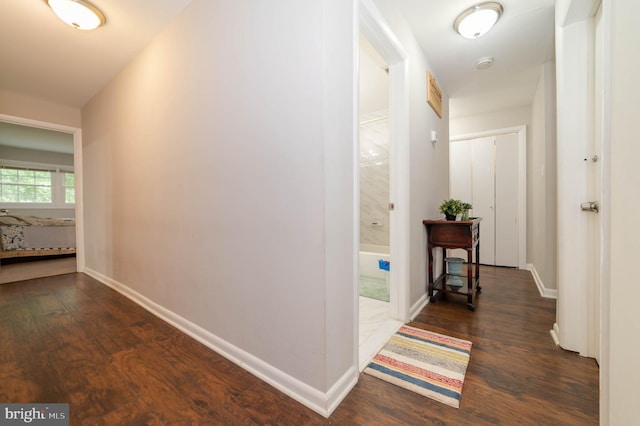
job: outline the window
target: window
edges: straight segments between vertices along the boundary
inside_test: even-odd
[[[21,203],[52,203],[52,179],[51,172],[47,171],[28,170],[8,168],[2,168],[0,178],[0,201],[4,202]]]
[[[49,207],[68,207],[75,204],[75,177],[71,168],[64,170],[57,166],[40,165],[20,166],[3,163],[0,167],[0,201],[3,205],[10,204],[15,206],[30,207],[44,206]]]
[[[63,172],[64,178],[65,202],[65,203],[70,204],[75,204],[75,176],[73,172]]]

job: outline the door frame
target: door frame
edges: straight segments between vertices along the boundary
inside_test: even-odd
[[[84,233],[84,228],[82,178],[82,132],[81,128],[36,120],[8,115],[0,114],[0,121],[12,124],[43,129],[50,130],[72,134],[74,143],[74,170],[76,190],[75,208],[76,224],[76,272],[83,272],[85,268]]]
[[[390,318],[404,322],[410,321],[409,283],[410,223],[409,196],[410,192],[409,157],[409,76],[408,56],[380,12],[371,0],[359,0],[359,30],[389,65],[389,106],[391,147],[390,156],[390,199],[396,208],[390,214]],[[353,144],[358,144],[357,137]],[[356,223],[359,228],[359,217]],[[355,166],[357,172],[357,156]]]
[[[451,142],[488,137],[495,137],[501,135],[516,133],[518,134],[518,147],[519,151],[518,164],[519,175],[518,180],[518,269],[527,269],[527,254],[526,250],[527,244],[527,190],[526,179],[527,171],[526,136],[527,130],[525,125],[510,127],[458,135],[450,137]]]

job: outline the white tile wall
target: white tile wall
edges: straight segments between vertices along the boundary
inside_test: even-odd
[[[388,210],[389,196],[389,153],[390,147],[388,111],[384,110],[361,116],[360,135],[360,153],[359,157],[360,173],[360,243],[385,246],[389,246],[389,214]]]

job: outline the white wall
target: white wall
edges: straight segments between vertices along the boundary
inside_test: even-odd
[[[390,174],[389,80],[388,73],[384,70],[382,61],[375,61],[372,56],[377,53],[364,36],[360,36],[359,61],[359,140],[358,158],[359,170],[360,235],[359,242],[362,250],[362,246],[381,246],[389,248],[390,216],[388,206],[389,202]]]
[[[640,184],[640,170],[637,159],[640,155],[640,145],[637,138],[640,113],[640,88],[637,77],[637,70],[640,66],[637,41],[640,37],[640,30],[634,18],[640,14],[640,2],[632,1],[611,0],[605,2],[605,22],[611,15],[609,28],[611,52],[610,104],[611,108],[610,179],[610,280],[603,284],[611,294],[602,301],[607,305],[602,316],[607,318],[603,324],[603,335],[610,340],[605,342],[604,348],[607,353],[603,355],[603,374],[611,374],[603,383],[603,390],[608,396],[609,408],[602,410],[601,424],[619,425],[634,424],[638,422],[638,402],[635,384],[640,382],[640,359],[637,355],[640,348],[640,318],[637,314],[640,291],[637,281],[637,243],[640,239],[640,231],[636,218],[636,212],[640,211],[640,201],[636,195]]]
[[[540,79],[532,102],[531,137],[527,146],[528,169],[527,184],[527,216],[528,220],[527,235],[527,262],[535,268],[538,278],[546,289],[557,289],[556,276],[557,241],[556,228],[556,167],[555,78],[555,62],[545,64],[541,68]]]
[[[0,145],[0,158],[4,160],[9,160],[27,162],[74,166],[74,158],[73,154],[67,154],[55,152],[18,148]]]
[[[426,233],[422,220],[440,216],[439,205],[448,195],[448,153],[449,127],[448,95],[445,88],[441,87],[442,91],[443,117],[439,118],[426,101],[427,73],[430,68],[429,64],[404,17],[395,9],[393,0],[376,0],[375,4],[383,14],[393,32],[408,55],[410,90],[410,189],[410,211],[409,215],[410,227],[409,236],[410,240],[409,263],[410,306],[414,306],[425,298],[426,290]],[[432,144],[430,133],[432,129],[438,131],[440,143]]]
[[[388,253],[390,242],[390,213],[388,208],[390,200],[390,134],[388,110],[374,114],[364,115],[360,114],[362,124],[359,127],[359,159],[360,217],[360,251],[370,251],[362,247],[385,247]]]
[[[354,276],[354,103],[356,42],[354,4],[343,0],[259,2],[244,0],[196,0],[95,98],[83,110],[87,260],[87,270],[116,286],[131,290],[199,335],[254,373],[325,415],[357,378],[353,310],[355,305]]]
[[[0,91],[0,114],[44,122],[59,124],[74,127],[80,127],[81,121],[81,114],[80,109],[50,102],[7,91]]]
[[[484,114],[453,118],[450,121],[450,132],[452,137],[473,133],[482,132],[491,130],[518,126],[523,125],[527,125],[527,140],[531,137],[529,128],[531,121],[531,105],[525,106],[515,107],[504,110],[488,112]]]

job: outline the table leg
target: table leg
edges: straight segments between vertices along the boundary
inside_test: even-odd
[[[477,291],[481,291],[480,280],[480,268],[479,259],[480,249],[480,245],[479,240],[476,245],[476,256],[475,271],[475,275],[477,283],[476,288]]]
[[[433,275],[433,245],[429,244],[427,249],[428,255],[428,295],[430,302],[436,302],[433,294],[434,291],[433,286],[434,282]]]
[[[467,248],[467,295],[468,301],[467,306],[469,310],[475,310],[473,303],[473,271],[472,267],[473,259],[473,252],[471,248]]]

